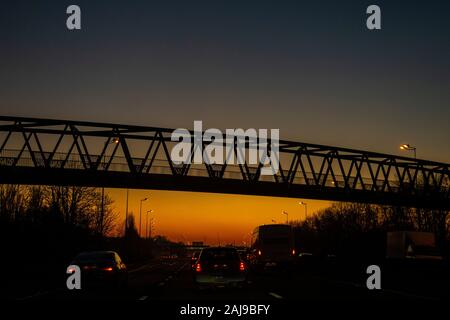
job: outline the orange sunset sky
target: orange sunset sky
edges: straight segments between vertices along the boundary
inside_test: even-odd
[[[329,206],[331,202],[304,199],[233,195],[170,191],[150,190],[141,190],[129,189],[129,212],[132,212],[136,219],[137,227],[139,227],[139,200],[148,197],[147,201],[142,202],[142,234],[145,235],[146,219],[146,211],[153,210],[150,216],[154,218],[154,228],[153,235],[163,235],[174,241],[190,242],[195,241],[203,241],[208,244],[224,244],[228,243],[243,244],[248,243],[250,239],[250,234],[256,225],[269,224],[274,220],[278,223],[286,223],[286,216],[281,211],[288,212],[290,221],[295,220],[301,220],[305,218],[305,207],[298,202],[303,201],[307,203],[307,214],[311,215],[318,210]],[[118,215],[118,220],[121,225],[125,217],[126,199],[126,189],[106,189],[105,191],[114,201],[114,208]]]

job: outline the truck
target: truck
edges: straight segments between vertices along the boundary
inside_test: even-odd
[[[386,255],[386,259],[403,259],[442,260],[442,258],[437,247],[434,233],[428,232],[406,231],[387,232]]]
[[[252,237],[252,244],[250,250],[250,255],[249,259],[251,264],[256,268],[272,267],[289,266],[295,259],[296,251],[294,245],[294,239],[292,227],[286,224],[272,224],[268,225],[262,225],[255,228]]]

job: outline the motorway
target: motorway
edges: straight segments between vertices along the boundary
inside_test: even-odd
[[[275,302],[297,300],[368,300],[415,299],[419,298],[428,299],[433,297],[386,289],[378,290],[369,290],[364,285],[318,274],[314,272],[302,270],[296,270],[289,272],[270,271],[256,274],[249,273],[247,285],[243,288],[218,288],[206,290],[200,290],[196,289],[192,280],[192,272],[188,261],[181,259],[172,260],[157,260],[129,269],[129,275],[128,288],[121,290],[68,290],[62,286],[58,289],[44,291],[25,297],[20,300],[129,300],[155,302],[167,302],[180,301],[196,303],[203,302],[220,302],[235,301],[242,302],[271,301]]]

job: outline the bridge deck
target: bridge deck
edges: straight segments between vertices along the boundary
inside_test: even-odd
[[[176,142],[171,141],[171,129],[72,121],[10,117],[0,117],[0,183],[78,185],[194,191],[309,198],[329,200],[351,201],[445,209],[450,209],[450,179],[449,164],[371,152],[296,142],[280,141],[279,146],[280,170],[274,175],[261,175],[261,165],[249,165],[247,156],[245,163],[233,165],[186,164],[176,165],[171,161],[170,152]],[[252,145],[246,142],[244,151],[248,152]],[[203,149],[209,144],[203,143]]]

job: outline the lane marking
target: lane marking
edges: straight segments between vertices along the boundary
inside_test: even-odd
[[[407,297],[416,299],[431,300],[441,300],[437,297],[433,297],[420,295],[412,293],[404,292],[405,291],[400,291],[389,289],[382,289],[379,291],[384,292],[400,295]]]
[[[157,286],[162,287],[167,283],[165,282],[167,282],[174,278],[172,277],[174,276],[170,275],[169,276],[165,278],[165,280],[157,284]],[[188,263],[185,263],[177,270],[174,272],[176,273],[180,272],[187,264]],[[149,296],[143,296],[138,299],[140,301],[148,300]],[[139,268],[137,269],[141,269],[145,267],[146,266],[143,266]]]
[[[269,296],[270,295],[278,299],[283,299],[283,297],[275,293],[271,292],[269,292]]]
[[[379,290],[368,290],[367,287],[363,286],[363,285],[348,281],[344,281],[334,280],[333,282],[336,284],[344,286],[352,286],[361,289],[365,289],[369,291],[384,293],[388,293],[415,299],[433,300],[437,300],[440,298],[436,297],[426,296],[421,295],[393,289],[387,289],[383,288]]]
[[[159,265],[154,263],[153,263],[150,263],[143,265],[135,269],[129,270],[128,272],[129,274],[132,273],[138,272],[142,270],[147,268],[148,269],[150,270],[155,268]]]
[[[28,300],[31,299],[45,295],[46,295],[50,293],[50,291],[40,291],[42,292],[38,292],[34,294],[24,297],[17,298],[18,301]]]
[[[185,263],[187,264],[183,264],[177,271],[178,274],[180,272],[189,264]]]

